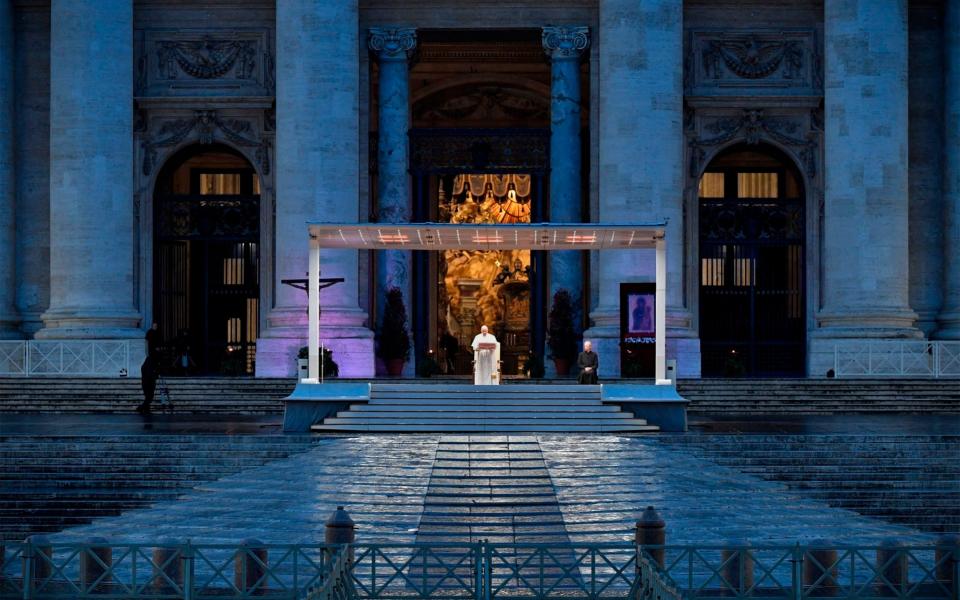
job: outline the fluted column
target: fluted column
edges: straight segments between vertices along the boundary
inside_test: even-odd
[[[946,0],[944,30],[945,39],[944,50],[945,67],[944,96],[944,152],[943,157],[944,173],[943,184],[945,209],[944,264],[945,268],[943,309],[939,317],[939,330],[934,334],[938,339],[960,340],[960,0]]]
[[[59,339],[108,339],[141,337],[139,312],[133,306],[133,207],[132,160],[133,97],[132,0],[53,0],[51,5],[50,156],[50,307],[43,315],[44,328],[37,333],[38,338]]]
[[[306,221],[356,222],[359,214],[359,32],[357,0],[286,0],[277,3],[276,24],[276,206],[274,300],[267,318],[268,326],[257,346],[257,375],[289,375],[295,371],[297,350],[307,342],[307,298],[303,291],[281,284],[280,279],[305,277],[308,269],[309,250]],[[368,316],[358,305],[358,251],[325,249],[320,252],[321,277],[343,277],[345,281],[320,291],[320,340],[330,349],[343,377],[369,377],[373,375],[373,334],[364,324]]]
[[[918,316],[909,308],[908,223],[908,98],[907,79],[908,57],[906,0],[878,0],[868,3],[852,0],[825,0],[825,150],[828,160],[825,166],[825,211],[823,279],[824,304],[818,315],[819,329],[813,333],[809,374],[822,377],[833,364],[833,347],[837,339],[914,338],[922,336],[914,324]]]
[[[606,223],[667,220],[666,242],[667,278],[667,357],[677,358],[679,375],[696,378],[700,372],[699,342],[690,327],[690,314],[684,303],[683,280],[684,234],[683,229],[683,154],[682,107],[683,37],[683,0],[601,0],[599,8],[599,162],[599,221]],[[594,326],[583,335],[597,345],[604,365],[601,377],[620,374],[619,328],[620,324],[619,288],[620,282],[653,282],[655,277],[654,252],[601,251],[599,259],[599,301],[589,314]]]
[[[378,114],[377,213],[379,223],[408,223],[412,215],[412,202],[409,172],[409,143],[408,134],[410,127],[408,65],[409,58],[416,45],[416,30],[411,28],[370,28],[368,46],[376,55],[379,67],[378,76]],[[382,323],[387,291],[395,287],[402,291],[404,303],[407,310],[408,326],[412,326],[413,283],[412,278],[412,255],[410,251],[389,250],[378,252],[376,263],[376,323]],[[414,360],[405,364],[405,374],[411,374]]]
[[[550,221],[556,223],[575,223],[582,221],[581,190],[581,176],[580,57],[589,44],[589,29],[584,26],[550,26],[542,28],[542,44],[551,61],[551,120],[549,209]],[[574,329],[578,332],[582,331],[582,311],[583,251],[554,251],[549,254],[549,292],[548,303],[552,304],[553,295],[562,288],[570,292],[574,303]]]
[[[14,74],[13,9],[11,0],[0,0],[0,339],[21,338],[18,328],[19,320],[15,307],[16,287],[15,258],[16,254],[15,223],[14,124]]]

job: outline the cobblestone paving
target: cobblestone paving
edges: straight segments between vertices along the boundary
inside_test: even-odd
[[[654,505],[667,523],[668,544],[724,544],[732,541],[773,544],[790,544],[821,539],[843,544],[876,544],[888,537],[896,537],[906,542],[929,543],[935,536],[830,506],[825,502],[807,498],[783,484],[759,478],[696,456],[691,450],[664,444],[655,437],[581,436],[540,436],[540,446],[554,483],[568,534],[574,542],[632,540],[636,520],[646,505]]]
[[[597,435],[481,436],[370,436],[325,438],[308,452],[206,484],[179,499],[52,535],[55,541],[73,541],[100,534],[115,542],[149,542],[160,538],[189,539],[197,543],[232,543],[252,536],[266,543],[316,542],[323,539],[323,523],[338,503],[345,506],[359,526],[357,540],[387,542],[487,539],[502,541],[623,541],[631,538],[634,521],[647,504],[655,505],[668,523],[668,543],[725,543],[736,539],[777,544],[825,538],[840,543],[874,543],[891,536],[916,543],[932,541],[933,536],[836,508],[789,490],[786,486],[720,466],[685,449],[660,443],[656,437]]]
[[[196,543],[235,543],[247,538],[255,538],[265,543],[316,543],[324,540],[324,522],[338,505],[345,505],[358,525],[358,538],[399,543],[413,542],[437,446],[437,436],[366,436],[362,437],[333,437],[322,440],[312,450],[200,486],[176,501],[160,503],[151,508],[133,511],[50,536],[55,541],[81,541],[92,535],[99,535],[118,542],[153,542],[159,539],[190,540]]]

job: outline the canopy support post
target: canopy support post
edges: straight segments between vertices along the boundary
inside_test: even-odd
[[[319,296],[320,288],[319,284],[320,274],[320,246],[315,236],[310,236],[308,283],[308,324],[309,328],[308,341],[308,378],[313,382],[319,381],[320,367],[319,353],[320,339],[319,324],[320,318],[320,301]]]
[[[666,245],[665,236],[661,234],[656,240],[655,295],[655,327],[656,331],[655,346],[655,377],[657,385],[668,385],[673,383],[666,379],[666,353],[665,349],[666,333],[666,296],[667,282]]]

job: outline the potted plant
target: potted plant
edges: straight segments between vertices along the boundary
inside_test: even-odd
[[[573,322],[574,308],[570,292],[561,288],[554,294],[553,303],[548,318],[548,339],[547,344],[550,351],[550,357],[554,362],[558,376],[568,376],[571,364],[577,353],[577,340]]]
[[[418,377],[428,378],[432,376],[440,373],[440,367],[434,356],[434,352],[431,348],[427,354],[420,357],[416,364],[416,368]]]
[[[324,378],[333,378],[339,376],[339,367],[332,357],[332,350],[328,348],[322,348],[323,352],[322,372]],[[306,345],[299,349],[297,358],[298,360],[298,371],[300,380],[309,377],[309,349]]]
[[[407,316],[402,294],[399,288],[394,287],[387,292],[382,324],[377,339],[377,354],[384,362],[389,376],[397,376],[401,375],[404,363],[410,359],[411,343],[407,327]]]
[[[530,378],[534,378],[538,379],[543,378],[545,374],[545,370],[542,356],[536,353],[531,353],[524,363],[523,370],[526,375]]]

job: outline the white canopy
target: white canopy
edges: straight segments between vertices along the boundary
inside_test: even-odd
[[[656,279],[655,326],[656,330],[655,369],[657,383],[671,383],[665,379],[666,254],[665,223],[621,224],[578,223],[574,224],[448,224],[426,223],[400,224],[372,223],[329,223],[313,222],[308,224],[310,243],[308,297],[309,331],[309,380],[317,381],[320,377],[319,285],[320,273],[320,249],[411,250],[496,250],[519,249],[554,251],[565,250],[619,250],[656,249]]]
[[[665,223],[615,225],[582,223],[576,224],[450,224],[425,223],[403,224],[368,223],[310,223],[308,227],[311,239],[320,248],[333,248],[427,250],[463,249],[468,250],[499,250],[518,249],[541,250],[655,249],[656,241],[664,237]]]

